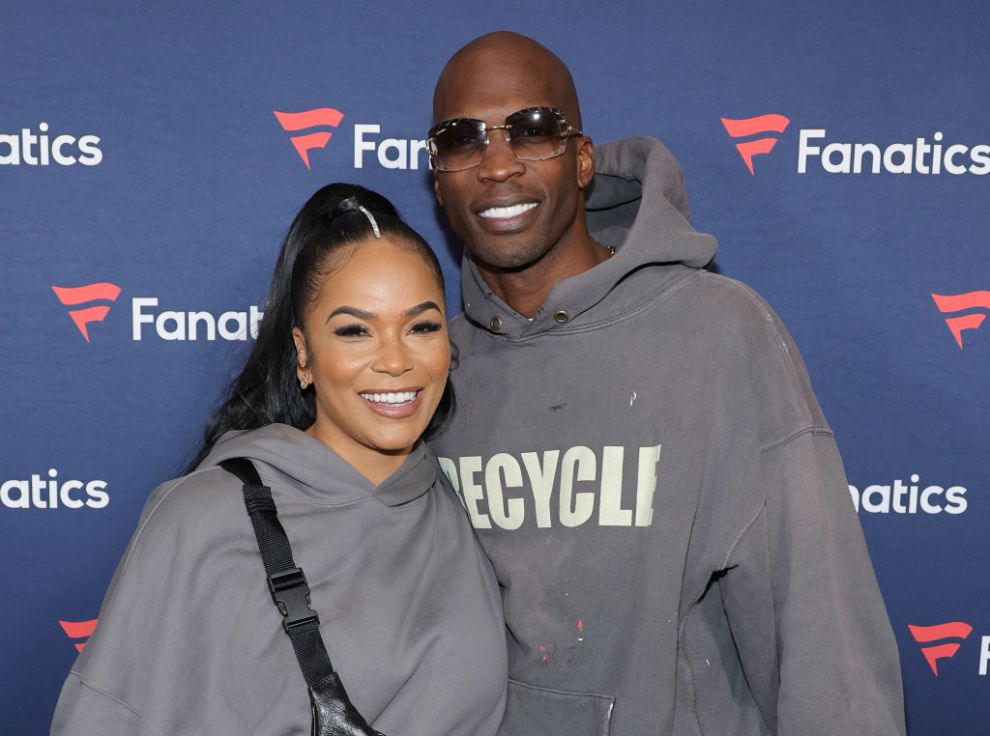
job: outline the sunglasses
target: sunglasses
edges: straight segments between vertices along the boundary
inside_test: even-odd
[[[489,126],[479,119],[460,118],[443,121],[429,131],[427,145],[434,171],[449,172],[466,170],[480,165],[489,142],[489,131],[504,129],[505,138],[517,160],[545,160],[559,156],[564,153],[568,137],[583,135],[569,124],[561,111],[551,107],[533,107],[520,110],[506,117],[504,124]]]

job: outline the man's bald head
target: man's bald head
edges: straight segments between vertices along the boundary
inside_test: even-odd
[[[493,109],[498,107],[505,98],[528,99],[525,105],[534,106],[546,104],[560,109],[574,128],[582,129],[581,114],[573,79],[567,67],[556,55],[533,39],[509,31],[499,31],[482,36],[472,41],[455,53],[443,69],[436,84],[433,103],[434,123],[456,117],[480,117],[480,111],[465,109],[468,99],[477,100],[480,95],[489,98]]]
[[[433,110],[435,124],[460,117],[482,121],[488,130],[503,128],[508,117],[522,109],[548,107],[561,111],[572,129],[561,137],[562,147],[548,158],[519,157],[506,134],[488,136],[480,161],[468,168],[449,171],[434,170],[434,190],[451,226],[490,288],[520,313],[533,316],[557,281],[581,273],[602,260],[608,252],[591,237],[585,221],[584,191],[594,177],[594,153],[592,139],[576,131],[581,129],[581,115],[572,77],[562,60],[532,39],[507,31],[483,35],[458,51],[445,66],[436,85]]]

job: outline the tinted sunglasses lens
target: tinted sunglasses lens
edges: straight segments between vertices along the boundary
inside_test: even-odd
[[[513,151],[518,159],[535,160],[550,158],[560,154],[566,145],[566,123],[561,117],[548,108],[539,108],[517,112],[508,117],[506,123]]]
[[[480,163],[485,145],[486,136],[483,122],[475,120],[461,120],[450,123],[433,137],[438,162],[442,170],[455,170],[469,168]]]

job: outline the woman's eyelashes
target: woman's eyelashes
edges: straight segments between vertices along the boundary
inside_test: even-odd
[[[415,333],[430,333],[439,332],[442,328],[442,324],[438,322],[430,320],[417,321],[410,330]]]
[[[333,334],[338,337],[345,338],[358,338],[371,336],[372,332],[367,325],[360,323],[351,323],[337,326],[333,330]],[[409,332],[413,334],[427,334],[439,332],[444,328],[442,322],[431,320],[420,320],[409,326]]]
[[[366,325],[358,323],[339,325],[338,327],[334,328],[334,334],[339,337],[348,338],[368,336],[370,334]]]

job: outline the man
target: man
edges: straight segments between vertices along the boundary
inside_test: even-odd
[[[503,733],[634,736],[665,734],[878,736],[905,732],[898,655],[833,439],[791,338],[768,306],[746,286],[703,270],[717,248],[713,238],[693,231],[679,167],[662,143],[641,137],[606,145],[597,150],[581,131],[580,109],[570,74],[558,58],[530,39],[505,32],[481,37],[454,54],[436,84],[430,141],[437,198],[467,251],[462,275],[465,313],[451,325],[461,362],[453,373],[461,409],[434,446],[503,582],[512,683]]]

